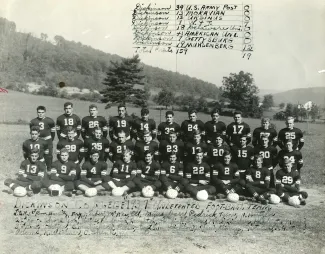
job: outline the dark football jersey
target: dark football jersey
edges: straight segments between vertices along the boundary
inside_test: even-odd
[[[254,182],[269,181],[270,181],[270,170],[269,170],[265,167],[260,168],[250,167],[246,172],[246,176],[251,176]]]
[[[45,163],[40,161],[36,161],[35,163],[32,162],[28,159],[27,159],[23,161],[20,166],[19,174],[25,174],[28,176],[39,176],[44,177],[46,171],[46,167]]]
[[[117,134],[118,132],[123,131],[126,133],[126,136],[129,140],[130,136],[130,132],[133,124],[133,118],[129,116],[124,116],[126,117],[122,118],[119,116],[114,116],[116,117],[111,117],[109,120],[109,135],[112,141],[117,139]]]
[[[278,158],[279,166],[282,167],[284,166],[284,161],[285,159],[289,159],[292,163],[293,165],[293,169],[300,169],[303,165],[302,153],[301,152],[297,150],[292,150],[294,151],[289,152],[285,150],[281,150],[278,155]]]
[[[259,145],[254,148],[254,155],[261,155],[263,158],[263,166],[268,167],[266,168],[275,167],[277,164],[277,149],[273,146],[269,146],[265,148],[266,147],[260,146]]]
[[[210,168],[208,164],[204,162],[203,162],[199,164],[197,162],[193,162],[188,164],[187,163],[185,174],[186,179],[188,179],[190,183],[198,183],[198,181],[202,180],[206,180],[210,182]]]
[[[38,126],[40,129],[40,138],[48,140],[49,139],[51,139],[51,131],[52,133],[54,132],[55,134],[56,128],[53,119],[49,118],[50,117],[46,117],[42,119],[38,118],[34,118],[30,123],[30,128],[34,126]]]
[[[238,166],[239,170],[246,170],[249,168],[253,161],[254,155],[254,148],[249,146],[247,146],[244,148],[239,148],[234,146],[231,150],[232,150],[233,156],[233,160]]]
[[[223,155],[225,151],[229,151],[229,147],[225,145],[221,145],[219,148],[216,144],[212,143],[213,144],[208,145],[207,152],[207,157],[208,163],[210,166],[211,167],[219,162],[222,163],[224,159],[223,160]]]
[[[109,156],[110,160],[114,162],[118,160],[122,160],[123,158],[123,154],[126,149],[128,149],[132,151],[134,150],[134,145],[132,141],[131,140],[127,140],[125,143],[121,144],[118,143],[114,141],[110,144],[109,149]]]
[[[135,176],[137,172],[137,167],[136,163],[132,161],[128,163],[124,162],[125,161],[117,160],[113,165],[112,172],[111,170],[111,175],[113,178],[122,179],[126,179],[128,175],[128,177]]]
[[[280,148],[283,149],[284,149],[284,145],[286,140],[291,139],[293,140],[293,149],[296,149],[298,146],[299,150],[300,150],[304,144],[304,140],[302,131],[299,129],[295,127],[291,130],[288,128],[281,129],[278,136],[278,143]]]
[[[163,122],[158,125],[157,139],[160,141],[164,140],[168,140],[169,134],[171,131],[176,132],[178,138],[180,134],[180,128],[179,124],[178,124],[174,122],[171,124],[166,123],[168,122]]]
[[[98,140],[91,138],[87,139],[86,138],[84,145],[84,151],[86,155],[86,159],[89,159],[91,150],[95,149],[99,151],[99,160],[102,161],[106,161],[108,156],[110,143],[109,142],[106,138],[102,138]]]
[[[211,120],[211,121],[206,122],[204,128],[205,126],[205,131],[206,141],[209,143],[214,142],[216,139],[216,135],[218,134],[222,134],[225,140],[226,131],[226,127],[225,123],[221,121],[215,122]]]
[[[151,151],[158,160],[159,151],[158,153],[158,143],[154,141],[150,141],[148,144],[143,141],[138,141],[135,143],[134,150],[134,158],[136,162],[140,161],[145,159],[145,152],[147,151]]]
[[[160,161],[167,161],[169,160],[169,156],[171,152],[175,152],[177,156],[177,160],[179,161],[183,161],[184,157],[184,143],[180,140],[176,140],[176,142],[172,143],[171,142],[166,140],[162,140],[159,145]]]
[[[255,146],[259,144],[262,136],[267,136],[269,140],[269,145],[276,144],[277,140],[277,132],[275,129],[271,128],[269,128],[266,130],[262,127],[257,127],[253,132],[253,139],[252,144]]]
[[[85,176],[88,178],[93,178],[98,179],[107,174],[107,165],[106,163],[102,161],[98,161],[97,163],[94,163],[90,161],[86,161],[82,166],[81,172],[80,174],[81,176]]]
[[[204,124],[201,120],[197,120],[194,122],[193,122],[189,120],[185,120],[181,125],[181,129],[182,137],[183,141],[186,142],[191,141],[193,137],[193,131],[199,130],[204,136]]]
[[[73,114],[70,116],[63,114],[57,118],[56,124],[56,128],[58,133],[58,137],[61,138],[66,138],[67,136],[67,130],[68,126],[72,126],[73,128],[77,130],[77,133],[80,132],[81,130],[81,121],[79,117],[77,115]],[[77,134],[76,136],[78,139],[79,135]]]
[[[232,180],[238,178],[239,178],[239,174],[238,167],[236,163],[230,162],[230,164],[228,165],[223,164],[225,163],[217,163],[212,169],[212,178],[216,178],[222,180]]]
[[[51,173],[58,174],[68,175],[72,175],[72,174],[76,175],[76,164],[70,161],[65,162],[63,163],[62,161],[58,160],[54,162],[53,161],[52,166]]]
[[[167,177],[172,176],[179,176],[183,177],[183,164],[179,162],[171,163],[166,161],[162,163],[161,168],[161,173],[162,175],[166,175]]]
[[[195,143],[187,142],[185,146],[185,153],[184,151],[185,159],[183,159],[187,162],[193,162],[195,159],[196,150],[197,148],[201,148],[203,152],[205,158],[207,154],[207,144],[204,142],[200,142],[199,144]]]
[[[82,119],[82,126],[81,124],[82,129],[81,130],[83,134],[82,134],[84,138],[88,138],[92,136],[92,131],[93,133],[94,128],[98,127],[102,129],[103,133],[103,137],[107,138],[107,129],[108,131],[107,123],[106,119],[104,117],[100,116],[95,117],[91,116],[87,116]]]
[[[243,122],[239,124],[238,124],[234,122],[227,126],[226,133],[228,140],[229,144],[231,143],[238,147],[240,146],[240,138],[242,135],[246,135],[248,137],[247,140],[247,144],[249,144],[251,140],[250,128],[249,125]]]
[[[137,175],[142,176],[140,175],[146,176],[143,178],[147,178],[149,180],[158,180],[160,173],[160,165],[156,161],[152,161],[151,164],[147,164],[147,163],[143,161],[139,161],[137,164]]]
[[[58,142],[57,147],[57,153],[59,156],[61,148],[65,148],[68,149],[69,153],[69,161],[75,162],[76,163],[80,163],[79,159],[81,159],[80,154],[80,153],[84,151],[83,149],[84,143],[79,139],[75,139],[72,141],[71,141],[67,139],[62,139]]]
[[[154,134],[153,131],[156,130],[156,124],[154,120],[152,119],[148,119],[148,121],[144,121],[143,119],[139,118],[140,119],[136,119],[133,123],[133,128],[132,128],[134,132],[137,139],[138,140],[142,140],[143,138],[143,133],[146,131],[148,131]]]
[[[22,147],[25,159],[26,158],[28,158],[31,153],[32,149],[38,149],[39,151],[39,156],[38,160],[43,160],[44,158],[44,154],[49,154],[49,151],[47,142],[41,139],[35,140],[29,139],[24,142]]]
[[[277,171],[276,176],[276,184],[282,184],[289,185],[296,184],[300,184],[300,175],[298,171],[296,170],[294,170],[289,173],[288,173],[283,169],[281,169]]]

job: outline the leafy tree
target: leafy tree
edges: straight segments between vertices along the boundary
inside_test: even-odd
[[[314,103],[313,103],[310,111],[309,114],[311,116],[312,120],[316,120],[315,119],[320,117],[319,114],[320,116],[320,111],[318,106]]]
[[[289,116],[294,116],[294,105],[291,103],[287,103],[287,105],[285,111],[286,115]]]
[[[167,110],[167,107],[172,105],[174,101],[174,96],[173,92],[169,91],[166,89],[162,89],[158,94],[155,99],[155,101],[158,105],[162,105],[166,107]]]
[[[229,77],[223,77],[222,85],[222,92],[223,90],[222,97],[230,99],[231,102],[230,107],[235,109],[240,110],[245,114],[254,111],[256,106],[256,102],[259,100],[257,96],[259,91],[258,87],[254,84],[254,80],[252,74],[241,71],[238,74],[234,73],[230,73]]]
[[[279,104],[280,109],[283,109],[285,107],[285,103],[283,102]]]
[[[263,102],[263,107],[264,109],[268,109],[272,107],[273,107],[274,103],[273,96],[272,94],[266,94],[268,95],[264,95],[264,98],[262,104]]]
[[[143,85],[145,84],[141,80],[145,77],[139,73],[143,72],[142,71],[142,67],[139,67],[140,59],[138,55],[133,56],[135,57],[129,58],[124,58],[121,62],[115,61],[111,61],[112,66],[108,68],[103,84],[108,87],[101,92],[104,97],[101,102],[107,103],[106,108],[110,108],[111,104],[116,103],[121,103],[132,102],[138,105],[143,106],[146,102],[146,98],[145,91],[141,89],[135,89],[134,84]]]

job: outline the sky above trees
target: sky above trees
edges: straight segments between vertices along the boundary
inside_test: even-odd
[[[252,73],[256,84],[260,89],[283,90],[306,87],[325,86],[325,73],[319,74],[319,70],[325,69],[325,14],[325,3],[321,0],[302,1],[282,0],[265,1],[252,0],[248,2],[253,5],[254,33],[254,48],[253,57],[249,60],[241,59],[241,52],[209,49],[190,49],[186,56],[163,53],[147,54],[140,54],[142,61],[147,64],[168,70],[175,71],[213,83],[221,87],[223,76],[228,76],[231,71],[237,73],[241,70]],[[15,22],[17,26],[17,31],[30,32],[39,37],[42,33],[46,33],[52,41],[55,35],[60,35],[67,39],[86,44],[109,53],[116,54],[125,57],[133,56],[131,21],[132,10],[137,2],[130,0],[119,1],[107,0],[68,0],[32,0],[28,1],[8,0],[0,0],[0,16]],[[195,4],[212,3],[207,0],[199,1],[189,0],[185,2]],[[150,2],[164,4],[174,4],[174,1],[158,0]],[[217,4],[222,4],[227,1],[212,1]],[[151,1],[143,0],[143,4]]]

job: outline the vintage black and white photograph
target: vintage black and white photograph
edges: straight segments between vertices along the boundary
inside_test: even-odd
[[[144,0],[140,1],[84,0],[0,0],[0,253],[66,254],[111,253],[248,253],[325,253],[325,10],[325,2],[320,0],[227,1],[215,0]]]

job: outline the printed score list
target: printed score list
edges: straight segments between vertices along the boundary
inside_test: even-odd
[[[196,5],[177,4],[174,9],[172,5],[164,6],[153,4],[142,4],[138,3],[133,11],[132,18],[132,26],[134,38],[133,42],[136,53],[146,53],[163,52],[181,54],[187,54],[191,48],[202,48],[218,50],[236,50],[242,52],[242,57],[246,59],[250,59],[254,50],[253,35],[252,5],[246,4]]]

